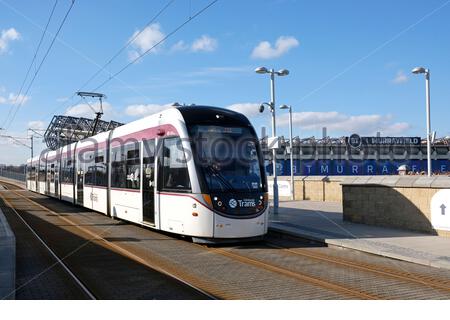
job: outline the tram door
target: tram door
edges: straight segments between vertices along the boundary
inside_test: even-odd
[[[83,205],[84,201],[84,195],[83,191],[84,187],[84,173],[81,167],[77,171],[77,202],[75,202],[79,205]]]
[[[147,140],[143,141],[143,170],[142,174],[143,180],[143,191],[142,195],[143,209],[143,221],[149,223],[153,225],[155,224],[155,180],[155,139],[151,140]]]

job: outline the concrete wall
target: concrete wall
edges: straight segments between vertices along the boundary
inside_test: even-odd
[[[431,219],[431,199],[440,189],[450,189],[450,177],[443,176],[430,178],[421,176],[390,176],[388,177],[361,177],[351,181],[348,180],[342,184],[343,196],[343,216],[344,220],[352,222],[387,227],[411,230],[446,236],[450,236],[450,232],[443,230],[437,230],[433,227]]]
[[[15,242],[15,237],[9,226],[9,225],[3,213],[0,208],[0,299],[7,297],[7,299],[14,299],[16,295],[11,294],[15,289],[15,258],[16,260],[15,251],[16,247]]]

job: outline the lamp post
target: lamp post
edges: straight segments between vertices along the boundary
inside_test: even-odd
[[[292,124],[292,106],[290,105],[285,105],[285,104],[280,106],[280,110],[281,108],[283,110],[288,109],[289,113],[289,128],[290,144],[289,142],[290,148],[290,165],[291,185],[291,199],[295,201],[294,184],[294,176],[293,167],[294,169],[293,160],[293,134],[292,129],[293,131]]]
[[[431,128],[430,105],[430,70],[423,67],[417,67],[412,70],[413,75],[414,74],[425,74],[426,84],[426,110],[427,132],[427,173],[428,177],[431,177],[432,166],[431,161]]]
[[[276,137],[275,98],[275,75],[280,76],[285,76],[289,74],[289,72],[287,69],[283,69],[276,71],[273,69],[268,69],[264,67],[259,67],[255,69],[255,73],[262,74],[270,74],[271,84],[271,101],[269,105],[270,106],[270,110],[272,114],[272,136]],[[273,213],[276,214],[278,213],[279,202],[278,189],[277,179],[276,164],[276,150],[274,147],[272,150],[273,157],[272,161],[273,167]],[[261,113],[264,110],[263,105],[260,108]]]

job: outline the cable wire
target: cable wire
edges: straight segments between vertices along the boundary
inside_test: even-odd
[[[8,113],[0,127],[4,127],[13,110],[16,103],[21,94],[32,67],[33,66],[42,43],[53,15],[58,2],[58,0],[56,0],[52,8],[51,12],[44,29],[34,54],[31,62],[27,70],[24,80],[23,80],[18,93],[13,101]]]
[[[200,10],[195,13],[192,17],[190,17],[173,30],[159,41],[150,48],[141,54],[131,61],[118,71],[112,75],[92,91],[95,91],[99,89],[114,78],[127,69],[132,65],[140,60],[152,50],[154,49],[170,37],[175,34],[186,25],[204,12],[217,2],[220,0],[214,0]]]
[[[107,79],[94,89],[90,91],[95,92],[121,73],[127,69],[132,65],[141,59],[151,51],[161,44],[176,33],[186,25],[204,12],[217,2],[220,0],[214,0],[200,10],[196,12],[193,16],[191,16],[182,23],[163,38],[146,51],[142,53],[114,74],[110,75]],[[131,41],[128,41],[126,45],[122,49],[121,47],[121,52],[137,37],[133,37]],[[80,99],[75,103],[70,105],[69,108],[73,107],[83,101]],[[157,15],[157,16],[166,8],[174,1],[172,1],[162,9]],[[53,110],[52,113],[56,112],[56,111],[65,106],[63,105]],[[102,69],[103,71],[108,63],[107,63]],[[69,100],[73,98],[76,95],[74,94]],[[148,25],[152,22],[150,22],[146,25]],[[89,79],[89,83],[90,81],[93,79]],[[95,76],[99,74],[97,73]]]
[[[33,77],[30,82],[24,95],[21,101],[18,105],[6,129],[10,129],[9,128],[13,122],[20,108],[23,104],[28,93],[38,74],[41,69],[42,66],[50,52],[55,42],[55,41],[59,34],[67,19],[67,18],[71,11],[75,3],[75,0],[71,0],[71,4],[66,13],[63,19],[60,24],[58,29],[53,38],[48,48],[36,70]]]
[[[131,44],[136,40],[139,35],[149,26],[163,13],[168,9],[168,7],[176,0],[170,0],[148,23],[138,32],[131,38],[127,41],[125,45],[120,48],[99,70],[95,73],[82,85],[78,91],[82,91],[83,88],[88,84],[99,74],[116,58]]]

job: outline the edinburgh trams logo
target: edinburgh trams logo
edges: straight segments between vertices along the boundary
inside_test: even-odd
[[[231,208],[233,209],[237,207],[237,201],[235,199],[230,199],[229,202],[230,209]]]

